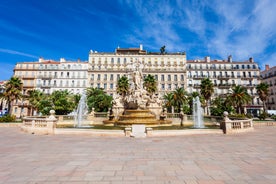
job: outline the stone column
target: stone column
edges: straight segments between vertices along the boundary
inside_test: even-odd
[[[57,120],[54,115],[55,113],[55,111],[54,110],[50,110],[50,116],[46,119],[47,123],[47,130],[48,134],[54,134],[55,128],[56,128],[56,124]]]

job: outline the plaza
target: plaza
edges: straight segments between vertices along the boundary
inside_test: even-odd
[[[200,184],[213,183],[211,184],[250,183],[276,183],[276,148],[275,144],[276,126],[264,126],[255,128],[254,132],[243,133],[239,134],[213,134],[163,137],[132,138],[126,137],[105,137],[86,135],[37,135],[27,134],[23,132],[17,127],[0,127],[1,140],[0,141],[0,183],[7,184],[92,184],[119,184],[124,183],[128,184],[137,183],[142,184],[146,183],[171,184],[175,183]]]

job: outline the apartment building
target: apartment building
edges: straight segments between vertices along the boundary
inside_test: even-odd
[[[255,114],[259,113],[262,107],[261,102],[257,94],[256,87],[260,82],[260,73],[259,69],[258,64],[254,62],[253,58],[249,58],[249,60],[240,62],[241,61],[233,61],[230,55],[227,60],[211,60],[210,57],[206,57],[202,60],[187,60],[187,90],[189,93],[196,92],[200,92],[200,88],[201,80],[205,78],[209,78],[213,82],[214,86],[214,95],[212,98],[219,96],[224,96],[228,93],[232,86],[236,85],[240,85],[246,87],[248,93],[253,97],[252,101],[246,108],[246,112]]]
[[[19,77],[23,84],[23,95],[27,95],[28,90],[36,89],[41,91],[47,94],[51,94],[53,92],[57,90],[67,90],[75,94],[81,93],[88,87],[87,84],[88,62],[75,61],[67,61],[63,58],[59,59],[61,61],[45,60],[41,57],[38,61],[34,62],[21,62],[17,63],[14,69],[14,76]],[[16,100],[13,106],[13,113],[18,117],[23,115],[27,116],[33,114],[32,109],[27,100],[23,98],[20,100]]]
[[[110,94],[113,95],[116,91],[116,85],[117,81],[120,77],[124,75],[128,76],[127,74],[131,69],[131,65],[138,60],[143,66],[143,72],[144,76],[149,74],[153,75],[158,82],[158,90],[161,95],[165,94],[167,92],[175,90],[177,88],[183,87],[186,88],[186,53],[168,53],[164,54],[156,53],[148,53],[144,50],[142,45],[138,48],[117,48],[114,53],[91,51],[89,53],[89,59],[88,61],[90,65],[88,71],[88,78],[89,86],[94,87],[102,88]]]
[[[267,102],[267,109],[270,110],[276,110],[276,102],[275,104],[276,98],[276,66],[275,66],[271,68],[269,67],[271,66],[267,65],[265,66],[265,70],[261,72],[262,80],[262,82],[264,82],[268,84],[269,86],[269,96]]]

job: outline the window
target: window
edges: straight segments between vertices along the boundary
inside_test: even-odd
[[[168,81],[171,81],[171,75],[168,75]]]
[[[181,77],[181,81],[184,81],[184,75],[182,73]]]
[[[164,75],[162,73],[161,77],[161,81],[164,81]]]
[[[113,81],[113,74],[110,75],[110,80]]]
[[[107,74],[104,74],[104,80],[107,80]]]
[[[168,84],[168,89],[171,90],[171,84]]]
[[[162,86],[162,90],[165,90],[165,84],[160,85]]]
[[[177,81],[177,75],[174,75],[174,81]]]
[[[91,74],[91,80],[94,80],[94,74]]]
[[[107,87],[107,84],[105,82],[104,84],[104,89],[108,88]]]
[[[101,80],[101,76],[102,75],[98,74],[97,80]]]
[[[113,89],[113,83],[110,84],[110,89]]]
[[[158,75],[155,75],[155,80],[158,81]]]
[[[97,86],[97,88],[100,88],[100,83],[98,83]]]

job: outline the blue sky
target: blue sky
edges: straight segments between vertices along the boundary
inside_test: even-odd
[[[233,0],[154,0],[56,0],[1,0],[0,5],[0,80],[9,79],[13,73],[13,67],[17,62],[28,61],[37,61],[39,57],[49,59],[58,60],[62,57],[68,60],[75,60],[79,58],[84,61],[88,60],[88,54],[89,50],[113,52],[116,47],[120,46],[121,48],[136,47],[143,43],[145,51],[159,51],[161,46],[166,45],[166,52],[186,51],[188,59],[200,59],[206,56],[211,56],[211,59],[226,59],[228,55],[232,55],[234,61],[243,61],[252,56],[262,69],[266,63],[275,66],[276,50],[276,0],[245,0],[241,1]]]

